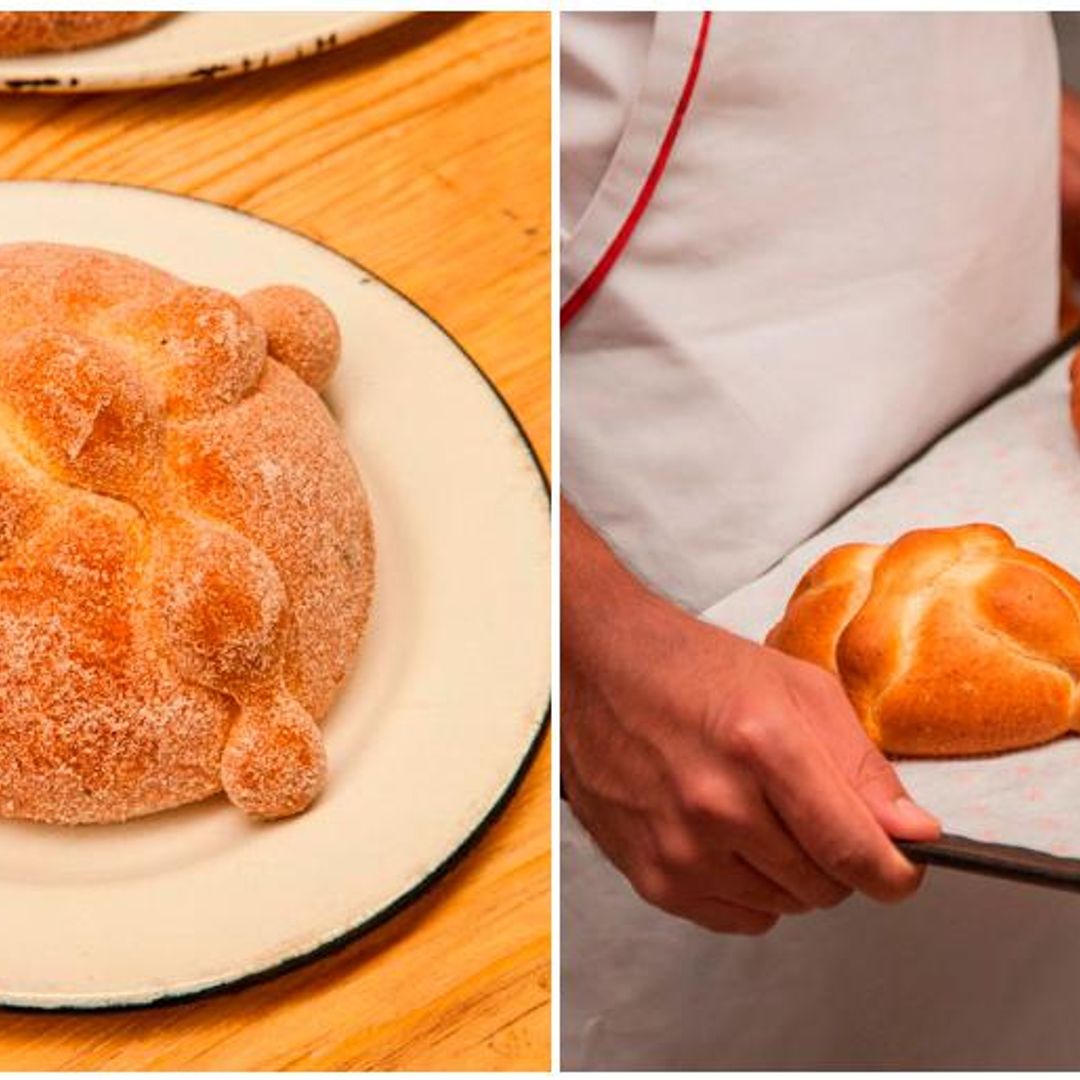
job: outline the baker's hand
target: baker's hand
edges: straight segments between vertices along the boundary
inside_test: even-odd
[[[1080,98],[1066,87],[1062,89],[1061,128],[1061,229],[1062,256],[1074,279],[1080,279]]]
[[[902,855],[889,838],[932,839],[940,832],[936,821],[909,800],[895,773],[864,734],[837,680],[822,670],[703,623],[646,591],[564,503],[562,542],[563,557],[562,766],[566,793],[575,813],[611,859],[647,901],[716,931],[755,934],[769,930],[781,916],[834,905],[856,890],[879,900],[899,900],[916,890],[922,873]]]

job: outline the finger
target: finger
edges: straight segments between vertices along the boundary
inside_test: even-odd
[[[779,915],[751,909],[734,903],[712,899],[699,899],[687,903],[678,910],[671,913],[718,933],[758,936],[771,930],[779,920]]]
[[[828,682],[813,684],[819,691],[814,699],[804,703],[814,710],[814,726],[823,736],[823,746],[881,825],[893,837],[910,840],[931,840],[940,836],[941,826],[936,818],[913,801],[895,770],[870,740],[842,689]]]
[[[715,870],[706,887],[710,889],[707,898],[777,915],[803,914],[810,910],[810,905],[802,901],[763,875],[739,855],[727,856],[721,865],[714,864]]]
[[[771,806],[763,802],[756,817],[760,824],[740,848],[741,857],[761,874],[811,908],[831,908],[851,895],[851,888],[828,875],[806,854],[792,836]]]
[[[844,716],[842,725],[834,725],[825,747],[853,788],[869,808],[875,818],[891,837],[915,841],[937,839],[941,832],[940,821],[913,801],[895,770],[870,740],[853,715],[849,723]]]
[[[940,822],[911,799],[895,770],[867,739],[862,756],[850,780],[853,787],[862,798],[878,821],[890,835],[896,838],[916,841],[937,839],[941,833]]]
[[[637,871],[647,897],[667,909],[701,897],[734,903],[757,910],[778,914],[802,914],[811,909],[807,904],[750,866],[723,841],[723,830],[716,830],[717,822],[698,818],[690,826],[683,820],[664,822],[654,819],[636,838]]]
[[[680,833],[670,832],[655,846],[661,862],[676,870],[686,870],[695,863],[713,873],[729,864],[733,853],[773,886],[790,897],[800,911],[833,906],[851,893],[849,887],[829,877],[800,847],[763,796],[759,779],[746,769],[733,769],[701,772],[685,777],[681,795],[690,828],[683,833],[694,841],[683,849],[673,843]],[[725,890],[714,888],[706,878],[702,894],[722,898],[729,895]]]
[[[718,878],[715,870],[717,862],[704,857],[692,875],[684,874],[681,881],[661,868],[660,846],[649,830],[640,830],[636,844],[628,844],[622,830],[609,828],[606,814],[593,814],[590,801],[584,794],[572,762],[566,761],[563,766],[563,780],[567,796],[577,818],[643,900],[655,907],[718,932],[757,935],[765,932],[774,925],[779,915],[805,913],[807,906],[729,856],[725,870]],[[721,889],[730,902],[707,895],[710,888]],[[642,863],[643,845],[648,850],[652,842],[646,862]]]
[[[911,894],[921,878],[916,869],[896,848],[864,802],[820,743],[803,725],[795,723],[785,728],[770,727],[771,741],[750,754],[748,761],[756,770],[768,800],[802,848],[828,876],[877,900],[896,900]]]

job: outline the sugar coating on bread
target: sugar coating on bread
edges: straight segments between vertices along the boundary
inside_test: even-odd
[[[318,793],[326,770],[318,724],[351,665],[366,625],[374,581],[372,527],[364,489],[333,420],[313,389],[268,351],[268,329],[246,304],[220,291],[193,286],[135,260],[104,252],[51,245],[0,245],[0,814],[63,823],[122,820],[206,797],[222,788],[246,812],[272,818],[304,809]],[[319,349],[326,346],[323,316],[311,328]],[[302,339],[299,321],[289,331]]]
[[[284,659],[286,675],[297,699],[317,717],[327,710],[336,685],[344,677],[354,645],[356,624],[365,618],[373,584],[373,541],[370,518],[349,457],[342,453],[334,422],[320,400],[289,370],[271,362],[255,393],[217,416],[187,423],[171,430],[167,450],[168,470],[182,497],[248,537],[258,531],[261,546],[287,587],[292,617],[285,629],[288,645]],[[285,443],[296,468],[288,468],[270,448]],[[343,573],[353,586],[344,590],[340,584]]]
[[[1019,547],[997,526],[981,524],[910,532],[888,546],[846,545],[827,554],[807,572],[792,596],[784,616],[766,638],[769,645],[837,673],[865,729],[881,749],[898,755],[937,756],[992,753],[1043,743],[1078,728],[1080,718],[1080,582],[1053,563]]]
[[[334,315],[321,300],[306,290],[286,285],[274,285],[249,292],[242,300],[259,324],[266,328],[269,353],[315,389],[322,389],[329,380],[336,366],[341,349],[340,332]]]
[[[16,55],[38,52],[70,50],[115,40],[138,32],[169,16],[166,12],[81,11],[77,12],[42,11],[23,11],[19,12],[0,12],[0,55]]]

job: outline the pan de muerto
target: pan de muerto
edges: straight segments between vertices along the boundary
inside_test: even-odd
[[[38,11],[0,12],[0,55],[19,55],[38,52],[66,51],[104,43],[136,33],[168,17],[168,12],[83,11],[77,12]]]
[[[240,298],[189,284],[139,261],[103,251],[32,244],[0,246],[0,815],[59,823],[118,821],[199,800],[223,788],[234,805],[256,816],[279,817],[305,809],[324,784],[325,756],[317,721],[324,716],[355,655],[367,618],[373,583],[373,534],[363,487],[330,415],[316,392],[334,367],[340,345],[330,310],[304,290],[277,285]]]

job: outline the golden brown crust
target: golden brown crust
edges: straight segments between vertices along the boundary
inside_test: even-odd
[[[192,287],[153,268],[118,255],[51,245],[0,245],[0,814],[58,822],[120,820],[198,799],[222,789],[247,812],[274,817],[304,808],[321,787],[325,764],[317,723],[350,666],[366,625],[373,585],[372,527],[364,490],[329,414],[312,389],[267,353],[267,331],[240,301],[215,290]]]
[[[1070,413],[1074,431],[1080,436],[1080,350],[1074,354],[1070,364]]]
[[[867,732],[882,749],[899,755],[930,756],[992,753],[1045,742],[1077,727],[1080,717],[1080,583],[1055,564],[1015,546],[1008,534],[993,525],[973,525],[907,533],[871,561],[830,553],[809,572],[815,580],[813,605],[797,590],[781,622],[770,633],[768,643],[837,672]]]
[[[22,12],[0,12],[0,57],[40,52],[66,51],[103,43],[134,34],[168,17],[166,12],[124,12],[102,11],[61,12],[45,11],[26,11]]]
[[[1060,272],[1059,299],[1059,332],[1063,336],[1080,325],[1080,311],[1073,297],[1073,282],[1072,275],[1067,266],[1063,262]]]

